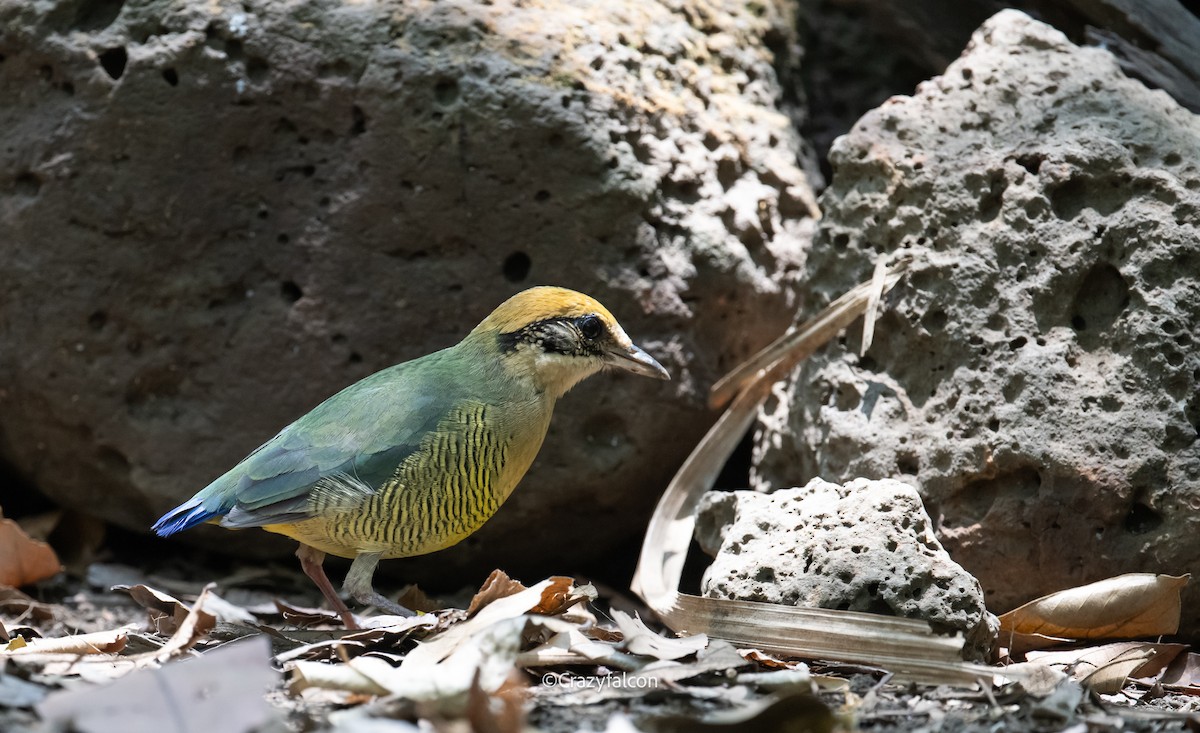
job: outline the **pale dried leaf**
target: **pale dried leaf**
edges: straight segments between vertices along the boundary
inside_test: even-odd
[[[499,620],[485,627],[454,648],[453,653],[434,663],[428,655],[413,659],[415,651],[407,656],[399,668],[365,670],[360,663],[370,657],[357,658],[347,663],[393,694],[409,700],[431,703],[446,714],[460,714],[466,706],[470,686],[476,681],[487,693],[498,690],[515,667],[527,621],[534,617],[519,616]]]
[[[135,628],[132,624],[117,629],[57,638],[37,638],[28,640],[19,648],[4,651],[0,656],[20,656],[36,654],[58,654],[77,655],[110,654],[119,652],[125,648],[129,632]]]
[[[273,714],[263,694],[277,677],[269,665],[269,643],[265,637],[259,636],[225,645],[185,664],[174,664],[155,669],[144,669],[102,687],[89,687],[52,694],[36,707],[39,716],[53,725],[91,733],[190,733],[194,731],[220,731],[224,733],[242,733],[262,727]]]
[[[520,654],[517,660],[517,665],[523,668],[582,665],[602,665],[616,669],[633,670],[645,665],[641,660],[618,650],[613,643],[591,639],[575,628],[568,628],[556,633],[543,644]]]
[[[432,613],[409,617],[385,615],[374,616],[361,623],[363,631],[351,633],[346,638],[360,638],[359,634],[368,631],[380,631],[386,634],[405,635],[436,630],[442,622],[441,617]]]
[[[1087,585],[1062,591],[1039,598],[1000,616],[1002,634],[1010,630],[1019,633],[1081,639],[1158,636],[1178,632],[1181,611],[1180,591],[1191,577],[1136,573],[1119,576]]]
[[[1101,694],[1110,694],[1118,692],[1123,688],[1127,680],[1134,671],[1152,659],[1155,654],[1154,649],[1129,649],[1102,664],[1079,680],[1085,686]]]
[[[0,585],[15,586],[23,586],[52,577],[62,570],[62,566],[52,548],[44,542],[30,538],[15,521],[8,519],[0,519]]]
[[[1110,693],[1121,689],[1127,677],[1153,677],[1165,670],[1172,661],[1187,649],[1186,645],[1179,644],[1144,642],[1118,642],[1095,647],[1067,650],[1032,652],[1028,655],[1031,662],[1048,665],[1063,671],[1101,693]],[[1133,660],[1139,663],[1131,666]]]
[[[708,644],[708,637],[703,634],[674,638],[667,638],[653,631],[638,618],[614,609],[612,615],[624,637],[623,647],[630,653],[665,660],[676,660],[703,650]]]
[[[307,689],[314,688],[349,691],[360,694],[377,695],[387,695],[387,690],[372,679],[367,673],[373,672],[386,674],[384,668],[390,670],[392,666],[383,660],[366,657],[356,659],[355,665],[302,661],[288,663],[286,668],[289,674],[289,679],[287,687],[289,693],[295,695]]]

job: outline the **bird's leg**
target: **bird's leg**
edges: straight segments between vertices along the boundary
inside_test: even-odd
[[[331,606],[340,616],[346,629],[355,629],[359,628],[350,610],[336,592],[323,569],[325,553],[301,542],[298,548],[296,554],[300,560],[303,571],[318,587]]]
[[[408,617],[415,616],[414,612],[391,600],[374,590],[372,581],[373,575],[382,553],[374,553],[364,552],[357,555],[353,561],[346,577],[343,588],[352,598],[365,605],[373,605],[388,614]]]

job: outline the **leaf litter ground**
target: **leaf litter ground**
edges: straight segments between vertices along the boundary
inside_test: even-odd
[[[194,567],[147,573],[127,565],[93,563],[81,574],[65,574],[30,591],[0,590],[0,617],[6,637],[0,671],[0,730],[19,732],[71,729],[86,731],[401,731],[420,721],[446,731],[632,731],[753,730],[990,731],[1200,730],[1200,697],[1131,682],[1115,694],[1100,695],[1057,677],[1036,690],[1017,684],[973,690],[897,683],[882,669],[787,659],[702,636],[678,637],[660,626],[628,596],[599,597],[593,587],[565,578],[551,578],[526,587],[497,572],[476,593],[448,599],[446,607],[414,618],[365,616],[361,631],[345,631],[333,613],[314,607],[318,599],[299,572],[285,567],[238,569],[209,584],[186,579],[211,577],[213,572]],[[411,592],[404,600],[416,605],[430,602]]]

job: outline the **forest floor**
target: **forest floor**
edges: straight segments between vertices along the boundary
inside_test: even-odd
[[[556,624],[517,631],[523,656],[507,657],[503,686],[489,697],[475,681],[453,680],[443,675],[454,656],[429,668],[420,676],[453,685],[414,704],[401,695],[313,678],[298,682],[308,671],[347,667],[335,662],[370,658],[388,673],[416,647],[416,636],[468,625],[461,610],[426,614],[426,624],[406,627],[395,617],[349,637],[332,615],[316,609],[320,597],[299,570],[285,563],[213,566],[208,556],[124,557],[110,556],[20,592],[0,590],[0,620],[10,639],[88,639],[93,648],[6,655],[0,662],[0,730],[27,733],[74,729],[97,733],[146,730],[369,731],[437,730],[456,731],[714,731],[727,730],[852,731],[1200,731],[1200,697],[1131,685],[1113,695],[1096,695],[1075,684],[1033,694],[1018,684],[971,689],[899,683],[881,669],[783,659],[710,641],[706,648],[672,638],[627,596],[606,589],[596,598],[580,596],[578,585],[559,583],[559,607],[546,609],[547,590],[537,611],[550,613]],[[546,637],[571,637],[574,664],[528,656],[547,653]],[[488,659],[505,653],[492,640],[475,649],[474,661],[487,673]],[[632,664],[632,636],[653,642],[638,653],[658,658],[648,666]],[[467,609],[474,590],[443,599],[453,608]],[[492,594],[494,609],[513,599],[514,586]],[[193,613],[194,602],[211,582],[204,606],[210,615]],[[619,609],[649,622],[633,630]],[[579,649],[595,656],[596,663],[579,664]],[[209,692],[199,697],[182,692],[198,685]]]

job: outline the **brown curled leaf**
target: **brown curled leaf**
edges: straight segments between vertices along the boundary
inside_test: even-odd
[[[1009,632],[1075,639],[1120,638],[1149,637],[1177,633],[1181,614],[1180,590],[1189,581],[1190,575],[1174,576],[1145,573],[1131,573],[1044,596],[1000,616],[1002,634]]]

